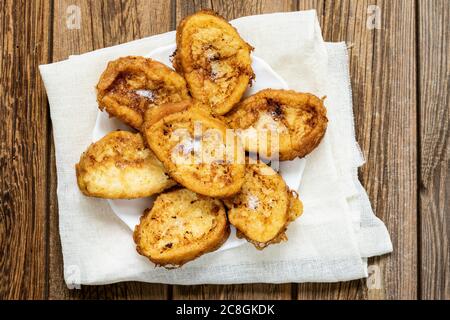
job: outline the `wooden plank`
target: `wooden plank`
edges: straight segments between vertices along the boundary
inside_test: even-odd
[[[48,1],[8,1],[2,1],[2,9],[0,15],[0,106],[0,246],[2,251],[0,257],[0,299],[43,299],[47,297],[46,238],[47,233],[46,218],[48,205],[46,188],[47,174],[46,170],[48,145],[47,138],[48,109],[44,90],[38,70],[38,65],[49,61],[49,31],[50,9]]]
[[[450,299],[450,214],[450,202],[450,148],[449,112],[450,102],[450,60],[448,56],[450,49],[450,35],[448,24],[450,17],[450,8],[446,0],[429,1],[419,0],[418,26],[419,32],[418,38],[420,87],[419,104],[420,126],[420,206],[420,249],[421,255],[420,276],[420,297],[424,299]]]
[[[226,1],[196,0],[190,1],[176,0],[176,20],[177,24],[185,17],[199,10],[206,8],[211,9],[217,12],[228,20],[230,20],[249,15],[276,12],[289,11],[296,10],[297,6],[297,1],[282,0],[282,1],[261,0],[241,1],[240,0]]]
[[[63,1],[55,1],[54,10],[53,41],[53,61],[65,60],[69,55],[87,52],[92,50],[122,43],[150,35],[169,31],[172,25],[169,2],[161,0],[148,2],[144,0],[134,1],[103,1],[65,0]],[[50,289],[50,299],[59,299],[165,299],[168,295],[168,285],[142,284],[134,282],[122,283],[105,286],[82,286],[82,290],[67,290],[63,280],[63,266],[58,228],[58,220],[56,192],[56,174],[54,154],[52,151],[51,166],[51,186],[50,191],[51,197],[50,224]],[[77,6],[81,13],[80,29],[67,29],[67,23],[68,11],[73,12],[71,5]]]
[[[173,287],[173,299],[291,299],[293,287],[289,284],[278,285],[264,284],[251,284],[247,285],[230,285],[222,286],[218,285],[176,286]],[[295,10],[298,2],[285,0],[281,1],[260,0],[254,1],[188,1],[176,0],[176,20],[177,24],[186,16],[195,12],[203,8],[209,8],[214,10],[229,20],[243,16],[274,12]]]
[[[326,1],[323,25],[323,33],[326,41],[346,41],[350,48],[350,69],[352,81],[355,122],[357,138],[367,162],[360,170],[360,178],[369,195],[376,214],[386,223],[394,245],[394,252],[386,257],[371,258],[369,262],[381,274],[382,288],[367,290],[368,298],[413,299],[417,297],[417,175],[416,76],[415,41],[415,10],[414,1],[360,1],[343,0],[339,1]],[[381,14],[381,29],[367,29],[368,5],[377,5]]]
[[[320,300],[331,299],[335,300],[338,299],[342,300],[351,299],[353,300],[358,299],[362,299],[366,297],[365,282],[360,280],[343,283],[315,283],[299,284],[296,291],[296,298],[304,300]],[[308,10],[312,9],[316,10],[319,22],[323,30],[325,19],[329,17],[331,13],[326,8],[326,0],[300,0],[298,10]]]
[[[290,300],[292,288],[290,284],[279,284],[275,285],[269,284],[238,284],[236,285],[206,285],[184,286],[173,286],[173,299],[176,300],[233,300],[249,299],[254,300]]]
[[[322,26],[324,15],[325,0],[299,0],[298,3],[296,10],[316,10],[319,22]]]
[[[383,96],[374,92],[370,88],[372,84],[379,84],[383,80],[373,75],[373,71],[388,69],[380,65],[388,53],[384,46],[395,37],[394,31],[390,30],[385,36],[386,29],[367,32],[360,31],[365,25],[364,13],[369,3],[359,4],[354,1],[343,1],[335,3],[326,2],[325,11],[318,15],[326,22],[327,30],[324,34],[325,38],[336,41],[357,39],[360,45],[356,47],[357,42],[353,43],[352,55],[352,75],[355,69],[360,73],[358,83],[364,96],[355,96],[355,106],[369,104],[373,101],[382,101]],[[210,298],[245,297],[266,297],[265,292],[268,286],[256,284],[249,286],[244,285],[230,286],[214,286],[174,287],[174,298],[187,298],[206,297]],[[349,284],[309,284],[300,286],[298,298],[340,298],[365,297],[363,287],[358,280]],[[230,18],[257,13],[237,2],[226,3],[232,7],[226,7],[220,12],[222,2],[201,1],[192,3],[177,3],[176,17],[178,21],[184,16],[202,6],[211,7]],[[369,297],[408,297],[408,286],[411,287],[414,282],[411,276],[413,263],[411,261],[418,258],[414,254],[405,265],[409,277],[399,285],[403,290],[396,295],[395,288],[391,288],[386,278],[386,269],[395,263],[385,258],[373,260],[380,266],[383,273],[386,287],[380,291],[369,293]],[[386,128],[384,134],[377,133],[381,127],[380,118],[372,127],[370,119],[370,112],[361,118],[360,113],[356,112],[358,132],[358,137],[366,137],[366,146],[370,145],[373,139],[377,141],[376,150],[384,150],[385,146],[381,144],[387,137],[388,133],[397,130],[393,128]],[[380,197],[384,194],[389,194],[389,190],[383,189],[380,184],[375,183],[381,175],[384,181],[389,181],[389,177],[394,176],[405,167],[394,168],[385,178],[379,170],[377,177],[371,177],[367,168],[362,170],[363,182],[367,188],[370,184],[369,193],[372,199]],[[414,204],[411,204],[411,195],[417,191],[413,188],[405,195],[408,201],[404,208],[413,210],[404,213],[409,221],[416,218],[410,216],[414,211]],[[374,205],[377,210],[377,207],[390,209],[386,215],[390,212],[394,212],[396,208],[401,208],[401,202],[397,200],[394,205],[389,206],[380,199]],[[324,7],[311,2],[300,1],[298,8],[306,8],[310,6],[319,10]],[[364,71],[365,59],[359,59],[361,52],[370,61],[378,62],[378,65],[372,66]],[[407,232],[407,236],[396,241],[404,247],[408,247],[408,239],[411,239],[411,232]],[[415,149],[411,152],[404,152],[401,165],[405,165],[406,159],[415,157]],[[394,21],[391,13],[389,23],[394,24],[400,24],[401,30],[405,30],[404,24],[408,22],[406,18],[398,22]],[[270,12],[266,2],[257,1],[252,3],[251,7],[265,8]],[[387,101],[391,103],[389,112],[395,112],[395,98]],[[398,267],[396,273],[391,279],[400,278],[402,267]],[[287,296],[276,290],[272,296],[281,298]],[[386,154],[381,154],[385,165],[391,161]],[[123,41],[119,32],[117,36],[111,37],[112,41]],[[415,84],[415,80],[408,73],[402,75]],[[393,225],[398,227],[398,223],[393,215],[390,217]],[[394,88],[399,97],[405,88]],[[397,151],[387,145],[387,151],[393,154]],[[401,183],[405,187],[408,181],[396,177]],[[405,47],[405,43],[401,43],[395,48],[400,50]],[[372,163],[372,168],[375,168],[376,160],[369,161],[368,166]],[[414,251],[414,242],[407,251],[410,253]],[[369,126],[362,130],[358,122]],[[409,291],[409,296],[414,297],[415,291]],[[411,13],[412,6],[409,4],[407,12]],[[103,30],[103,26],[97,26],[98,31]],[[290,4],[289,8],[296,8],[295,4]],[[409,118],[408,124],[415,123]],[[395,66],[395,62],[391,62],[390,67]],[[339,22],[334,22],[337,15]],[[409,133],[414,132],[409,126]],[[279,286],[269,286],[269,288],[276,288]],[[359,30],[351,30],[357,26]],[[404,140],[401,145],[407,145]],[[387,7],[384,2],[382,8]],[[93,45],[97,48],[102,45]],[[402,66],[405,73],[406,67]],[[281,9],[273,9],[278,12]],[[373,111],[381,110],[381,107]],[[413,135],[410,139],[415,140]],[[390,10],[383,10],[384,13]]]
[[[366,283],[364,279],[347,282],[333,283],[311,283],[299,284],[298,290],[298,294],[297,298],[300,300],[358,300],[367,299]]]

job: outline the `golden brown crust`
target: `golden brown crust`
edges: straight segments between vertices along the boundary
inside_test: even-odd
[[[311,94],[305,93],[300,93],[290,90],[265,89],[247,98],[240,103],[223,118],[232,129],[242,129],[241,137],[247,151],[257,152],[266,157],[270,158],[278,155],[279,160],[291,160],[297,157],[303,157],[311,152],[321,141],[325,133],[327,126],[326,110],[321,99]],[[272,130],[278,133],[279,139],[274,139],[267,133]]]
[[[202,10],[186,18],[178,25],[176,38],[177,48],[174,54],[173,65],[176,70],[185,76],[191,95],[196,99],[209,106],[214,113],[221,115],[230,110],[241,98],[254,76],[251,66],[250,52],[254,49],[242,39],[236,30],[222,17],[210,10]]]
[[[289,223],[297,218],[303,211],[301,203],[296,194],[288,189],[285,183],[279,174],[262,162],[255,164],[247,164],[246,169],[245,181],[240,193],[223,201],[228,208],[228,216],[230,223],[236,227],[238,237],[244,238],[260,250],[272,244],[287,240],[285,231]]]
[[[285,233],[286,229],[282,229],[278,235],[271,240],[266,242],[261,242],[255,241],[245,235],[244,233],[237,229],[236,234],[237,238],[244,239],[246,240],[253,245],[254,245],[255,249],[262,250],[269,246],[269,245],[276,244],[287,241],[288,239]]]
[[[115,131],[110,133],[95,143],[90,145],[88,149],[81,155],[79,163],[76,166],[76,173],[78,186],[82,193],[88,196],[112,199],[128,199],[146,197],[160,192],[176,184],[165,172],[163,165],[149,149],[145,147],[143,137],[138,133],[133,133],[125,131]]]
[[[169,175],[176,181],[187,188],[200,194],[213,197],[227,197],[239,192],[244,180],[244,160],[240,161],[239,156],[243,154],[237,151],[241,145],[236,135],[230,136],[234,143],[234,149],[226,148],[226,126],[219,120],[212,117],[202,109],[192,107],[184,111],[174,113],[164,117],[155,123],[144,123],[142,131],[148,144],[155,154],[163,163]]]
[[[169,103],[158,106],[148,109],[145,113],[144,121],[148,127],[149,127],[156,123],[163,118],[171,114],[183,111],[189,108],[193,103],[189,100],[185,100],[180,102],[174,103]]]
[[[303,214],[303,203],[300,201],[298,193],[292,190],[289,190],[289,222],[292,222]]]
[[[109,62],[107,67],[101,76],[97,88],[97,100],[101,110],[105,109],[110,115],[116,117],[134,128],[139,129],[143,122],[144,113],[148,109],[165,103],[174,102],[178,102],[186,99],[190,99],[184,78],[173,70],[161,63],[151,59],[137,56],[128,56]]]
[[[136,226],[133,236],[138,253],[146,257],[156,264],[168,268],[178,267],[206,253],[217,250],[228,238],[230,230],[223,204],[220,200],[210,198],[199,195],[186,189],[179,189],[174,191],[167,192],[158,196],[151,210],[147,209],[140,220],[140,224]]]

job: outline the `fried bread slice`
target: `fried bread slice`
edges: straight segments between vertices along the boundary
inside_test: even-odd
[[[227,129],[223,122],[211,116],[203,109],[191,107],[183,111],[174,113],[161,117],[153,115],[144,123],[142,131],[147,142],[151,149],[164,165],[169,175],[181,185],[197,193],[208,196],[221,198],[231,196],[239,191],[244,181],[244,171],[245,165],[244,152],[241,144],[234,132]]]
[[[223,118],[232,129],[241,129],[240,135],[246,150],[250,152],[258,152],[262,157],[271,158],[277,157],[281,160],[291,160],[297,157],[303,157],[308,154],[319,144],[325,133],[327,126],[326,110],[321,99],[311,94],[305,93],[300,93],[290,90],[265,89],[247,98],[240,103]]]
[[[167,267],[177,267],[206,253],[218,249],[227,239],[230,233],[229,225],[227,221],[225,208],[220,200],[202,196],[183,188],[173,191],[166,192],[159,195],[155,201],[152,209],[146,210],[134,232],[134,238],[139,254],[147,257],[156,264]]]
[[[289,190],[281,176],[268,166],[261,162],[252,164],[250,163],[246,165],[245,180],[240,193],[223,201],[228,208],[228,216],[230,223],[236,227],[238,237],[244,237],[258,249],[262,249],[271,244],[287,240],[287,238],[284,233],[289,223],[297,218],[303,211],[302,204],[295,193]]]
[[[142,124],[145,111],[151,107],[171,102],[178,102],[190,98],[184,78],[167,66],[157,61],[147,58],[136,56],[128,56],[109,62],[107,67],[101,76],[97,86],[97,99],[101,110],[105,109],[110,115],[116,117],[133,128],[139,129]]]
[[[163,165],[156,157],[151,150],[144,145],[144,141],[142,137],[139,133],[133,133],[125,131],[115,131],[108,134],[100,140],[90,145],[88,149],[83,153],[78,164],[76,164],[76,172],[78,185],[83,194],[88,196],[112,199],[130,199],[150,196],[160,192],[176,184],[165,172]]]
[[[242,39],[236,30],[222,17],[210,10],[202,10],[183,19],[177,29],[176,41],[177,47],[174,57],[173,63],[176,70],[185,77],[192,97],[209,106],[214,114],[222,115],[229,111],[241,98],[254,76],[251,64],[250,52],[254,49]]]

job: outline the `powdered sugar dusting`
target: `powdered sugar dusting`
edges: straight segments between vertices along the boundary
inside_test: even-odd
[[[247,196],[247,204],[248,208],[252,210],[256,210],[257,209],[259,205],[259,201],[258,197],[255,196],[251,194]]]
[[[154,100],[154,95],[153,91],[149,90],[142,89],[134,91],[140,96],[144,97],[150,100]]]

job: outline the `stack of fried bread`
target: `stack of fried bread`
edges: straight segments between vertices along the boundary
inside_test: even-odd
[[[133,236],[138,252],[156,264],[168,268],[178,267],[206,253],[218,249],[227,239],[230,233],[230,224],[236,228],[238,236],[246,239],[258,249],[287,240],[285,232],[289,224],[303,213],[303,207],[295,190],[290,190],[282,178],[269,164],[273,159],[284,161],[306,156],[320,143],[327,126],[326,110],[321,99],[311,94],[285,90],[265,89],[243,100],[244,93],[254,78],[251,63],[251,47],[226,20],[210,10],[202,10],[184,19],[177,28],[177,48],[173,56],[173,69],[159,62],[143,57],[123,57],[109,63],[97,86],[97,99],[100,108],[133,128],[136,132],[114,131],[94,143],[82,154],[76,169],[78,187],[87,196],[114,199],[128,199],[155,196],[153,206],[144,212]]]

